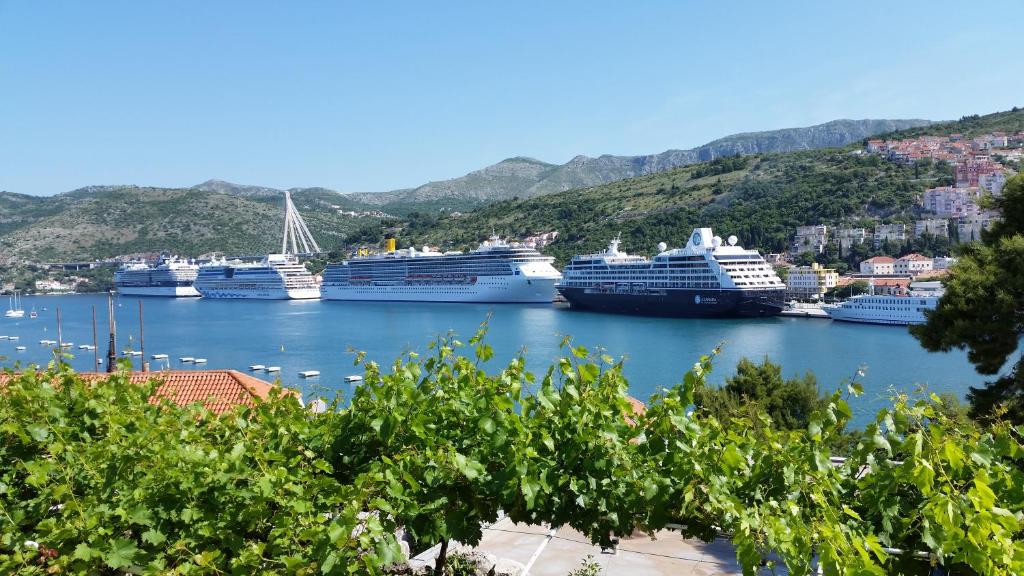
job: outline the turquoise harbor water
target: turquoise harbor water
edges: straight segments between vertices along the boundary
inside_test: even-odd
[[[282,383],[311,395],[328,389],[351,393],[343,377],[357,373],[350,348],[365,351],[368,357],[386,366],[408,349],[423,352],[431,338],[452,330],[467,339],[490,313],[489,343],[495,348],[494,371],[525,347],[530,368],[540,374],[559,354],[558,346],[564,334],[589,347],[603,347],[610,355],[627,357],[625,372],[635,396],[645,399],[658,388],[675,384],[700,356],[724,343],[711,380],[719,384],[732,373],[740,357],[768,357],[782,365],[786,376],[813,370],[823,390],[838,387],[865,365],[864,396],[854,402],[858,423],[863,423],[895,389],[911,391],[922,383],[934,391],[964,395],[969,387],[984,382],[960,351],[947,354],[927,353],[903,328],[837,323],[820,319],[776,318],[741,320],[702,320],[631,317],[572,311],[562,306],[328,302],[314,301],[240,301],[146,298],[144,302],[145,354],[169,354],[172,369],[195,369],[195,365],[178,363],[178,356],[207,357],[205,368],[230,368],[246,371],[251,364],[280,365]],[[74,295],[24,298],[25,310],[37,309],[39,318],[0,319],[0,335],[18,335],[19,341],[0,340],[0,366],[46,362],[53,352],[38,341],[57,338],[56,308],[61,307],[64,341],[73,343],[71,364],[78,370],[91,370],[93,353],[77,347],[92,342],[91,309],[97,307],[100,358],[106,352],[106,295]],[[118,348],[139,348],[138,298],[117,298]],[[301,379],[300,370],[320,370],[319,378]],[[150,361],[154,369],[166,365],[161,361]]]

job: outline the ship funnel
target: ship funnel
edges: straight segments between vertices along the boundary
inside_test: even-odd
[[[396,241],[395,237],[391,234],[387,234],[385,238],[385,248],[388,253],[394,253],[396,250]]]

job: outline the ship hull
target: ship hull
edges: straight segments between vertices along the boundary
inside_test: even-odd
[[[186,286],[117,286],[116,289],[118,293],[124,296],[143,296],[166,297],[199,297],[200,293],[196,290],[194,286],[188,285]]]
[[[204,298],[215,299],[251,299],[274,300],[304,300],[320,298],[320,291],[315,288],[299,288],[287,289],[281,288],[272,288],[249,290],[226,288],[220,288],[200,289],[201,294]]]
[[[480,277],[476,283],[439,285],[428,285],[401,284],[395,285],[323,285],[321,297],[325,300],[360,301],[431,302],[466,303],[526,303],[549,304],[554,300],[556,293],[555,285],[557,278],[526,278],[522,276],[502,276],[498,277]]]
[[[611,313],[669,317],[698,318],[741,318],[774,316],[782,311],[784,304],[784,290],[717,290],[679,289],[640,293],[603,292],[574,287],[558,287],[559,291],[573,308]]]

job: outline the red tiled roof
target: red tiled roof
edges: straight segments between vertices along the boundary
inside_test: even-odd
[[[640,416],[646,412],[646,404],[638,399],[631,396],[627,395],[627,399],[631,405],[631,414],[625,417],[626,421],[631,425],[635,425],[636,422],[632,416]]]
[[[864,262],[875,264],[879,264],[894,263],[895,261],[893,258],[885,256],[877,256],[869,259]]]
[[[163,398],[182,406],[200,402],[205,408],[216,414],[223,414],[240,405],[254,406],[257,399],[267,399],[275,385],[234,370],[206,370],[204,371],[179,371],[133,372],[128,375],[132,383],[140,384],[155,380],[161,382],[150,401],[155,404]],[[80,373],[79,376],[89,381],[99,381],[110,377],[105,373]],[[294,390],[282,389],[282,394],[298,395]],[[0,373],[0,384],[8,379],[8,375]]]

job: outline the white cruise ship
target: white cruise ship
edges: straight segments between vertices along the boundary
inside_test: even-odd
[[[825,310],[833,320],[851,322],[906,326],[911,325],[924,324],[926,320],[925,312],[936,308],[939,299],[944,292],[940,281],[911,283],[908,295],[886,295],[864,294],[852,297],[836,305],[825,306]]]
[[[778,314],[783,308],[785,286],[774,270],[756,250],[748,250],[736,245],[737,239],[732,235],[726,244],[707,227],[693,230],[686,247],[669,250],[664,243],[659,244],[659,253],[652,259],[620,252],[618,239],[613,240],[604,252],[575,256],[564,270],[564,279],[556,286],[572,307],[606,312],[677,317],[737,317],[768,316]]]
[[[296,256],[289,254],[269,254],[257,263],[245,263],[238,261],[215,261],[200,267],[194,286],[204,298],[229,299],[314,299],[320,297],[320,291],[315,279],[298,260]]]
[[[193,285],[198,273],[198,265],[175,257],[163,258],[154,265],[141,261],[128,262],[115,273],[115,287],[120,294],[130,296],[198,297],[200,295]]]
[[[387,239],[387,252],[383,254],[357,256],[344,262],[328,265],[323,275],[322,297],[328,300],[459,302],[524,303],[551,303],[556,296],[555,284],[562,276],[553,266],[553,258],[542,255],[534,248],[508,243],[493,236],[468,253],[456,252],[441,253],[424,248],[421,252],[413,248],[395,250],[394,238]]]
[[[227,262],[223,259],[201,266],[194,286],[204,298],[229,299],[315,299],[320,297],[320,289],[315,278],[300,262],[296,254],[301,249],[304,253],[320,252],[319,248],[292,202],[289,191],[285,191],[285,222],[281,253],[267,255],[258,263]]]

